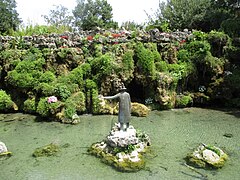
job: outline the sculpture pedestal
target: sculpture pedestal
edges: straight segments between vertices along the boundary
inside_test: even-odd
[[[143,157],[143,154],[147,149],[150,145],[150,139],[148,135],[142,132],[137,132],[135,128],[131,126],[125,131],[120,131],[119,125],[117,123],[112,129],[107,137],[102,141],[98,143],[94,143],[89,149],[89,153],[98,157],[104,162],[109,165],[114,166],[118,171],[132,172],[137,171],[143,168],[145,164]]]

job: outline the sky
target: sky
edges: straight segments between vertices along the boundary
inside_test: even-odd
[[[111,5],[113,9],[112,14],[113,12],[113,20],[118,22],[120,26],[122,22],[131,21],[133,21],[140,24],[144,22],[146,22],[147,18],[145,11],[149,14],[153,14],[158,8],[159,2],[159,0],[107,0],[110,5]],[[44,15],[48,15],[50,10],[54,9],[54,5],[60,5],[60,4],[66,7],[70,10],[74,9],[76,6],[76,0],[16,0],[17,6],[17,12],[19,13],[19,17],[23,20],[24,25],[36,24],[41,25],[45,23],[43,17],[40,16]]]

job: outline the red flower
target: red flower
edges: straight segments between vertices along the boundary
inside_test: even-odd
[[[59,36],[62,38],[67,40],[69,37],[67,36]]]
[[[180,41],[180,44],[183,44],[187,41],[184,39]]]
[[[112,34],[113,39],[114,38],[117,38],[121,36],[120,34]]]
[[[87,36],[87,40],[89,41],[94,39],[93,38],[92,36]]]

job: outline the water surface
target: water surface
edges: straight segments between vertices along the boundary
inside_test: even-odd
[[[117,121],[117,116],[105,115],[97,116],[85,115],[81,116],[81,124],[73,125],[62,124],[57,122],[38,122],[35,116],[22,114],[0,114],[0,140],[6,144],[9,150],[13,152],[13,156],[9,158],[0,158],[0,180],[60,180],[101,179],[108,180],[129,179],[133,180],[150,179],[182,180],[203,179],[203,176],[193,171],[184,165],[184,157],[201,143],[210,144],[220,147],[228,153],[230,157],[225,166],[221,169],[213,171],[200,169],[196,170],[210,179],[223,180],[240,180],[240,110],[218,110],[195,108],[188,108],[186,109],[177,109],[166,111],[152,111],[148,117],[132,117],[131,123],[135,128],[143,130],[150,136],[152,144],[151,149],[151,153],[146,158],[147,163],[145,169],[135,173],[125,173],[119,172],[109,166],[102,163],[96,158],[87,154],[87,149],[91,144],[102,140],[109,132],[112,124]],[[37,148],[51,143],[56,143],[60,145],[69,144],[69,146],[61,149],[57,156],[36,158],[32,157],[32,153]],[[232,134],[231,138],[223,135]]]

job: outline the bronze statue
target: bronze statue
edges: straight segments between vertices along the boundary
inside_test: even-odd
[[[120,124],[120,130],[125,131],[126,131],[129,126],[129,123],[131,115],[131,101],[129,93],[126,92],[126,88],[122,88],[119,93],[113,96],[106,96],[102,98],[107,99],[118,99],[119,101],[119,106],[118,121]]]

